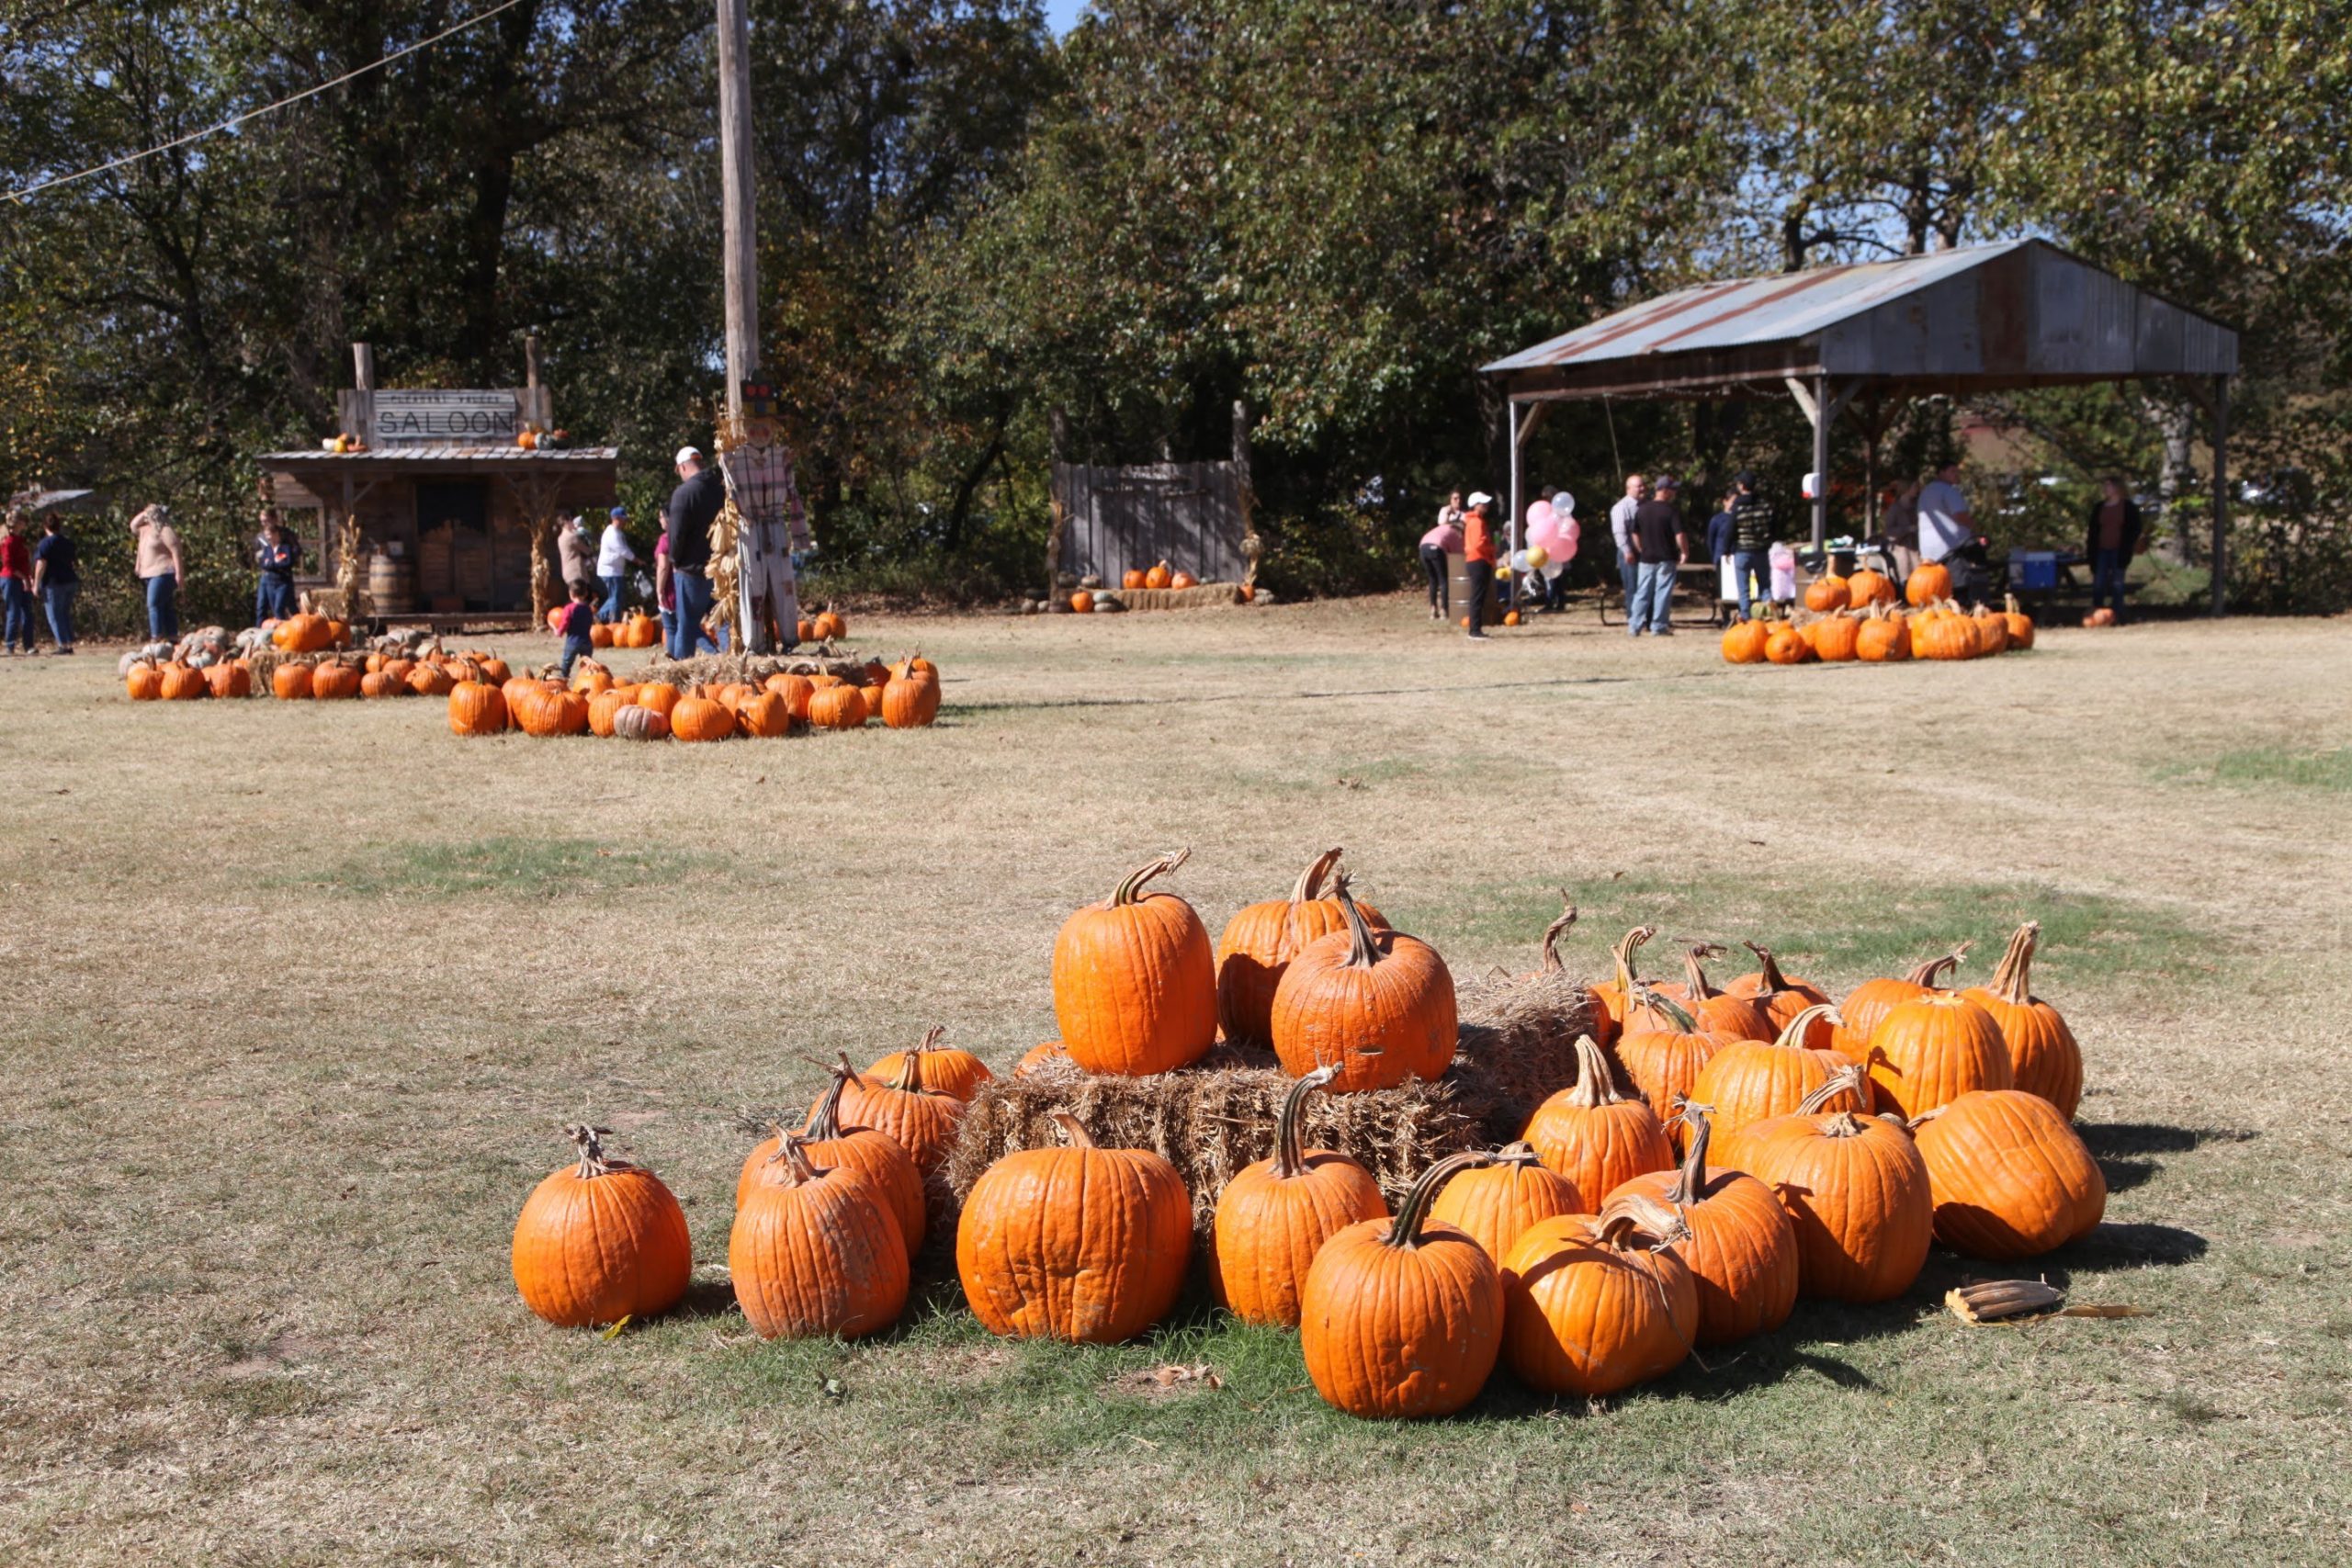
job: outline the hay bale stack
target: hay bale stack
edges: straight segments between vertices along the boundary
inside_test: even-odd
[[[1535,1110],[1552,1094],[1574,1082],[1576,1075],[1575,1043],[1578,1036],[1594,1032],[1599,1007],[1587,984],[1560,970],[1544,970],[1521,978],[1495,977],[1461,995],[1458,1053],[1449,1076],[1469,1073],[1478,1082],[1493,1135],[1503,1143],[1518,1137]]]
[[[266,643],[240,656],[248,667],[251,676],[251,693],[255,696],[270,695],[275,673],[280,663],[302,656],[291,655]]]
[[[1096,591],[1098,610],[1105,597],[1112,597],[1126,610],[1144,611],[1209,608],[1239,604],[1239,584],[1229,582],[1204,582],[1183,589],[1139,589],[1112,588]]]
[[[736,682],[757,685],[777,671],[809,676],[826,673],[854,683],[861,683],[867,660],[853,650],[839,650],[828,644],[816,652],[786,655],[710,654],[676,661],[661,656],[650,660],[635,675],[637,680],[666,682],[684,689],[696,684]]]

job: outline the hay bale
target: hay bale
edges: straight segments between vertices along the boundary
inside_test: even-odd
[[[637,680],[666,682],[684,689],[698,683],[741,682],[757,686],[777,671],[810,676],[826,673],[854,683],[861,683],[867,660],[863,655],[825,644],[814,652],[784,655],[710,654],[676,661],[662,656],[650,660],[636,675]]]
[[[1207,608],[1239,604],[1239,584],[1229,582],[1203,582],[1185,589],[1107,589],[1126,610],[1146,611]],[[1105,594],[1098,593],[1098,610]]]

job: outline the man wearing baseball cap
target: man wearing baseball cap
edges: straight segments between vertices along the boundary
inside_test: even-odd
[[[608,521],[600,537],[596,568],[605,596],[598,611],[598,620],[610,624],[621,618],[621,601],[628,566],[638,560],[624,527],[628,516],[627,506],[616,505],[608,511]]]
[[[1486,641],[1487,607],[1493,584],[1499,553],[1496,534],[1497,508],[1493,498],[1483,491],[1471,494],[1464,525],[1464,570],[1468,612],[1465,621],[1469,639]]]
[[[1686,524],[1679,503],[1679,482],[1671,476],[1661,476],[1653,483],[1654,498],[1640,504],[1634,513],[1630,530],[1638,566],[1634,593],[1629,611],[1629,636],[1638,637],[1645,630],[1657,637],[1670,637],[1669,604],[1677,570],[1687,558]]]
[[[711,526],[722,510],[726,497],[723,479],[705,463],[703,453],[689,445],[679,449],[673,462],[681,482],[673,491],[668,510],[666,536],[675,593],[675,614],[668,652],[674,660],[693,657],[703,623],[712,608],[712,584],[708,573]]]

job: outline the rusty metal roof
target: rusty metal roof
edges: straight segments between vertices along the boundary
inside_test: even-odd
[[[2237,334],[2209,318],[2146,292],[2040,239],[2023,239],[1903,258],[1697,285],[1638,304],[1481,368],[1529,390],[1612,386],[1635,389],[1653,373],[1660,388],[1705,380],[1771,382],[1789,373],[1883,377],[1986,386],[2149,375],[2229,374],[2236,368]]]
[[[371,447],[356,452],[297,451],[260,454],[254,460],[259,463],[282,466],[356,463],[456,462],[520,466],[546,464],[617,463],[618,448],[607,446],[548,449],[528,449],[509,446],[470,446],[434,443],[414,443]]]

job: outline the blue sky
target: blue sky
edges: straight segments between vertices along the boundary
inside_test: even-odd
[[[1045,10],[1047,20],[1057,36],[1067,33],[1074,24],[1086,0],[1046,0]]]

